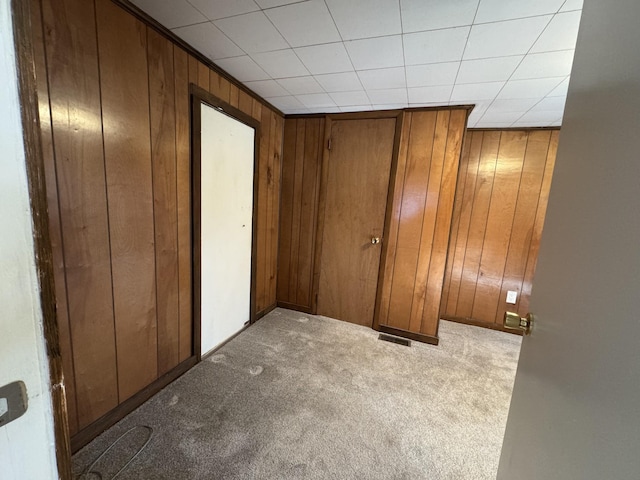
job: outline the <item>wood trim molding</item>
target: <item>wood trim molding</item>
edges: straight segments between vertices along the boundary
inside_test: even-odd
[[[277,303],[277,307],[301,312],[309,314],[312,314],[312,308],[286,302],[278,301]]]
[[[414,107],[401,109],[385,110],[376,110],[356,112],[340,113],[325,113],[303,114],[285,114],[285,119],[320,118],[331,118],[335,120],[358,119],[389,118],[397,116],[401,113],[408,113],[435,110],[460,110],[464,109],[468,110],[468,115],[475,108],[475,104],[465,104],[461,105],[450,105],[436,106]]]
[[[34,251],[38,276],[46,351],[49,365],[57,468],[59,479],[71,479],[71,446],[69,434],[68,418],[56,309],[55,289],[53,267],[53,254],[50,236],[43,153],[42,148],[37,90],[32,40],[30,3],[19,0],[12,0],[11,5],[19,89],[25,156],[31,212],[34,235]]]
[[[467,325],[475,326],[494,330],[521,336],[523,335],[523,330],[515,330],[507,329],[500,325],[495,323],[479,321],[471,318],[461,317],[455,317],[446,315],[442,315],[440,319],[444,320]]]
[[[279,305],[275,303],[270,306],[256,313],[254,323],[256,322],[268,314],[279,306]]]
[[[114,3],[155,30],[163,36],[186,51],[237,87],[255,99],[267,106],[281,116],[284,117],[284,113],[260,96],[248,88],[201,53],[196,49],[173,33],[173,32],[161,24],[128,0],[110,0]]]
[[[197,355],[193,355],[153,382],[142,390],[120,404],[114,409],[78,432],[78,433],[71,438],[71,449],[74,453],[90,442],[101,433],[116,423],[145,402],[169,384],[185,373],[198,363]]]
[[[431,336],[423,334],[412,332],[397,328],[386,326],[388,325],[379,325],[377,329],[382,332],[401,337],[407,338],[429,344],[434,345],[439,345],[439,337],[435,336]]]
[[[541,130],[560,131],[562,127],[510,127],[508,128],[468,128],[467,131],[537,131]]]

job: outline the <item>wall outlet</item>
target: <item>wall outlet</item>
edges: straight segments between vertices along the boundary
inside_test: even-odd
[[[515,304],[517,300],[517,291],[508,291],[507,294],[506,299],[506,303],[513,304]]]

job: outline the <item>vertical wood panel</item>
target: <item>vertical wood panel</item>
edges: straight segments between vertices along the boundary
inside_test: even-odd
[[[282,178],[279,233],[278,258],[277,299],[280,302],[294,303],[289,296],[291,265],[291,237],[293,214],[294,182],[294,174],[296,158],[297,133],[298,123],[305,120],[286,119],[284,123],[284,141],[282,165]]]
[[[389,315],[387,321],[388,325],[405,330],[409,329],[415,287],[424,211],[430,172],[437,112],[433,111],[413,113],[408,150],[403,193],[400,212],[398,234],[395,256],[395,264],[390,299]]]
[[[112,259],[114,305],[116,328],[119,396],[121,402],[157,379],[157,340],[153,197],[150,140],[148,77],[146,54],[146,26],[107,0],[97,0],[98,38],[101,77],[104,143]]]
[[[251,116],[253,108],[253,98],[247,93],[243,91],[239,91],[239,109],[244,113]]]
[[[455,212],[459,219],[459,232],[456,239],[452,238],[449,247],[449,260],[453,265],[444,282],[449,282],[447,302],[442,303],[442,316],[501,329],[504,312],[508,310],[526,314],[537,253],[552,174],[558,135],[558,130],[505,131],[470,131],[471,146],[463,158],[461,168],[467,168],[467,177],[464,185],[459,185],[456,195],[462,197],[460,210]],[[505,303],[508,289],[518,292],[518,299],[515,305]],[[497,133],[502,137],[497,162],[493,147]],[[488,184],[492,184],[491,207],[487,208]],[[462,228],[468,217],[470,225],[467,231]],[[469,190],[469,183],[475,183],[475,190]],[[478,258],[482,259],[478,269]]]
[[[268,171],[270,151],[269,150],[269,144],[271,136],[271,112],[267,109],[263,107],[262,111],[258,165],[259,172],[258,199],[259,209],[257,213],[258,217],[257,228],[257,251],[258,255],[256,269],[256,297],[257,311],[259,312],[267,307],[267,285],[266,281],[268,268],[267,267],[267,240],[268,218],[267,214],[268,202]]]
[[[158,375],[166,373],[179,363],[179,311],[177,213],[176,127],[173,44],[152,29],[147,29],[149,77],[149,87],[154,210],[155,251],[157,296]]]
[[[187,53],[174,45],[174,74],[176,125],[176,174],[177,206],[179,302],[179,361],[185,360],[193,354],[192,324],[191,230],[191,206],[190,171],[190,124],[189,111],[190,107],[189,94],[189,58]]]
[[[511,306],[506,303],[506,295],[509,290],[518,292],[518,298],[521,294],[522,280],[524,276],[528,254],[530,250],[536,211],[539,198],[550,140],[551,130],[530,132],[526,152],[524,157],[516,207],[514,217],[500,292],[498,298],[498,307],[494,322],[501,325],[506,309]]]
[[[229,104],[234,107],[239,109],[239,88],[235,85],[231,85],[230,83],[229,94]]]
[[[64,256],[55,159],[55,153],[53,147],[53,138],[51,112],[47,74],[41,5],[39,0],[31,0],[31,18],[33,29],[33,44],[38,94],[40,124],[49,217],[49,224],[52,249],[57,314],[59,334],[59,341],[64,375],[69,427],[71,436],[78,431],[78,424],[75,377],[71,339],[71,330],[67,299],[67,289],[64,265]]]
[[[210,88],[210,68],[198,60],[197,67],[197,85],[202,88],[206,90]]]
[[[118,402],[118,391],[109,241],[108,213],[103,154],[98,56],[96,38],[94,4],[78,0],[64,0],[53,5],[48,2],[43,3],[52,120],[67,285],[68,305],[76,383],[78,427],[83,428],[116,406]]]
[[[278,235],[280,198],[279,194],[280,190],[282,143],[284,119],[272,112],[273,122],[272,120],[271,143],[273,152],[271,157],[272,159],[271,169],[268,176],[270,190],[271,204],[271,213],[267,247],[268,251],[268,262],[269,270],[267,307],[274,306],[276,302]]]
[[[466,123],[467,112],[459,110],[452,111],[446,135],[447,139],[445,154],[445,163],[440,184],[440,192],[433,240],[430,246],[431,252],[431,259],[429,269],[429,275],[426,290],[426,296],[420,331],[427,334],[434,335],[430,332],[437,332],[440,316],[440,299],[443,287],[453,207],[457,183],[460,155]]]
[[[396,174],[390,222],[387,235],[389,239],[386,252],[385,269],[381,279],[380,305],[377,324],[384,330],[430,342],[437,342],[438,315],[442,292],[460,156],[463,135],[466,124],[467,110],[418,111],[405,116]]]
[[[485,231],[478,278],[471,316],[475,318],[495,318],[499,297],[500,287],[503,274],[514,217],[516,202],[521,178],[522,162],[526,150],[528,135],[521,131],[508,131],[502,133],[494,177],[494,181]]]
[[[293,189],[292,212],[290,255],[290,267],[288,296],[292,304],[297,304],[296,292],[298,283],[299,263],[300,231],[301,225],[303,184],[302,184],[305,166],[305,136],[307,121],[302,120],[297,122],[296,136],[295,159],[293,170]]]
[[[472,206],[471,217],[469,229],[469,240],[466,246],[462,275],[463,281],[460,287],[456,311],[456,316],[465,317],[471,316],[479,270],[491,196],[501,134],[500,132],[489,131],[484,133],[480,155],[481,159],[478,170],[478,175],[476,179],[475,194]]]

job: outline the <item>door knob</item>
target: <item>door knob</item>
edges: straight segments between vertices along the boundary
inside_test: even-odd
[[[535,318],[534,314],[529,313],[524,317],[520,317],[517,313],[509,312],[505,312],[503,326],[508,329],[518,330],[522,330],[526,336],[527,335],[530,334],[532,329]]]
[[[378,237],[372,237],[371,240],[371,244],[379,244],[381,241],[382,240]]]

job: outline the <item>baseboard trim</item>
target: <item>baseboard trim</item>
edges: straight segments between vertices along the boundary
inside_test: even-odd
[[[279,301],[278,300],[277,305],[278,307],[310,314],[312,314],[311,307],[303,306],[295,304]]]
[[[81,430],[71,437],[71,451],[75,453],[108,428],[112,426],[141,405],[169,384],[191,369],[197,362],[197,356],[193,355],[163,375],[139,392],[120,404],[112,410]]]
[[[447,316],[446,315],[441,317],[444,321],[445,320],[457,323],[480,327],[517,335],[522,336],[523,332],[520,330],[515,330],[507,329],[501,325],[494,323],[486,322],[473,319],[472,318]]]
[[[278,305],[275,303],[257,313],[256,313],[254,322],[257,321],[265,316],[275,309]]]
[[[433,345],[439,345],[439,338],[436,336],[432,336],[414,332],[406,331],[406,330],[388,326],[386,325],[379,325],[378,330],[385,333],[411,339],[417,341]]]

